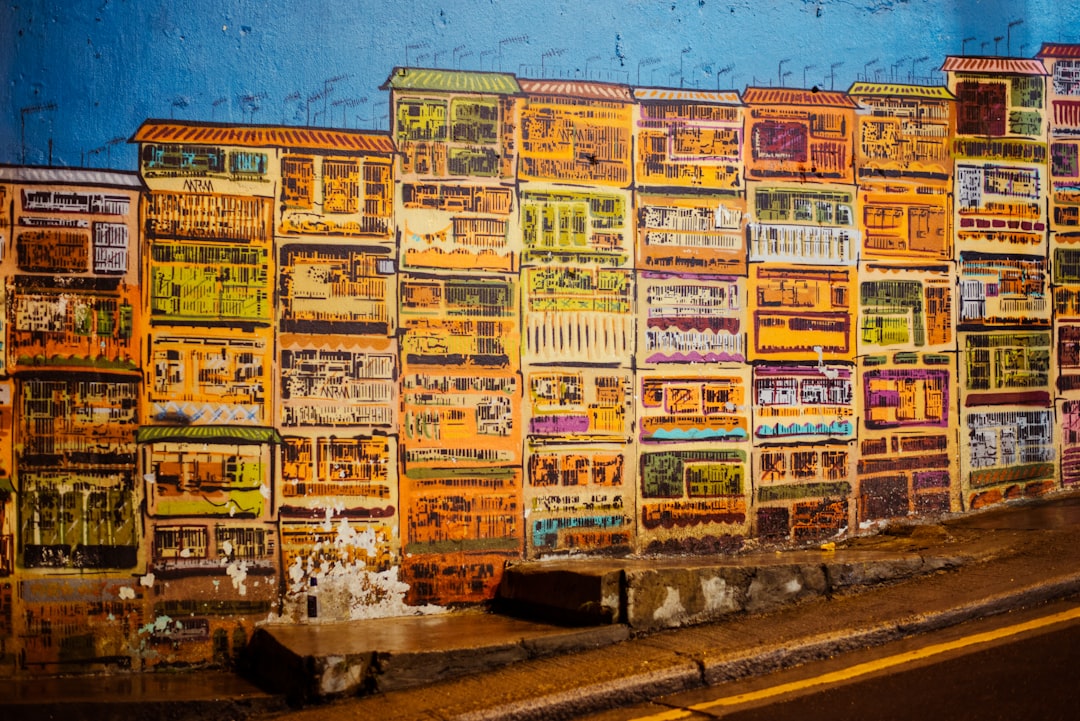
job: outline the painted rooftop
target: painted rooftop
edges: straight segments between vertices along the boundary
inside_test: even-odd
[[[407,89],[440,91],[445,92],[466,92],[500,94],[506,95],[520,93],[520,88],[514,75],[503,73],[447,70],[427,68],[400,67],[395,67],[381,89],[403,90]]]
[[[848,94],[854,96],[890,96],[948,100],[954,100],[955,96],[944,86],[927,86],[892,83],[855,82],[848,91]]]
[[[947,56],[941,68],[945,72],[958,72],[1027,75],[1048,75],[1047,71],[1041,60],[1021,58],[991,57]]]
[[[805,105],[854,108],[858,105],[842,91],[829,91],[788,88],[774,88],[748,87],[743,95],[743,102],[747,104]]]
[[[518,79],[523,93],[537,95],[562,95],[593,100],[598,100],[620,102],[633,102],[633,96],[628,86],[616,84],[573,80],[553,79]]]
[[[142,183],[136,172],[55,167],[0,166],[0,182],[7,182],[37,184],[107,186],[131,188],[142,188]]]
[[[1039,51],[1036,55],[1037,58],[1049,57],[1050,58],[1080,58],[1080,44],[1052,43],[1043,43]]]
[[[393,153],[394,145],[388,133],[302,127],[209,124],[205,123],[150,119],[144,122],[129,140],[135,143],[159,142],[170,143],[203,143],[252,147],[288,147],[374,153]]]
[[[633,92],[634,98],[639,101],[670,101],[736,105],[741,104],[738,92],[734,90],[716,91],[709,91],[665,88],[635,88]]]

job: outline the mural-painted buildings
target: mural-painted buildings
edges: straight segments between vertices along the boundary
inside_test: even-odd
[[[524,381],[525,467],[526,502],[529,513],[525,547],[529,556],[568,551],[626,552],[635,543],[634,382],[634,250],[632,122],[634,106],[629,86],[588,81],[522,80],[517,125],[522,259],[522,373]]]
[[[845,93],[781,88],[713,92],[399,67],[386,79],[392,129],[380,132],[150,120],[138,128],[139,174],[0,167],[0,325],[0,668],[45,671],[229,661],[264,618],[336,620],[406,609],[381,602],[395,593],[410,604],[475,602],[490,598],[507,561],[561,554],[728,550],[751,538],[788,542],[820,540],[880,519],[970,508],[1055,487],[1059,446],[1063,483],[1075,483],[1080,442],[1079,194],[1080,49],[1046,44],[1037,59],[947,57],[945,87],[862,82]]]
[[[357,579],[390,572],[399,563],[398,432],[399,416],[396,271],[393,214],[393,145],[385,133],[277,129],[268,141],[280,149],[280,181],[274,219],[275,290],[277,297],[273,424],[281,433],[280,481],[275,489],[285,589],[284,617],[307,616],[308,589],[319,586],[323,607],[310,610],[321,618],[349,618],[354,605],[365,603],[366,588]]]
[[[274,298],[273,223],[275,202],[277,152],[266,129],[147,120],[131,138],[139,147],[140,175],[147,187],[142,203],[143,243],[142,293],[145,312],[142,417],[138,436],[139,472],[146,489],[148,574],[164,582],[150,587],[154,616],[177,619],[154,633],[164,660],[197,658],[208,654],[227,659],[235,636],[242,642],[252,613],[264,617],[271,610],[280,571],[273,493],[280,438],[273,426]]]

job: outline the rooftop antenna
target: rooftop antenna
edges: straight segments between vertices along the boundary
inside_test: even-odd
[[[879,58],[875,58],[865,63],[864,64],[864,81],[869,81],[869,69],[870,67],[879,63]]]
[[[905,56],[900,58],[895,62],[891,65],[892,70],[892,74],[891,81],[896,82],[898,78],[897,77],[897,68],[905,62],[910,59],[910,56]]]
[[[967,37],[962,40],[962,47],[961,54],[962,56],[966,55],[966,44],[971,41],[975,41],[977,39],[974,37]]]
[[[428,47],[429,43],[423,40],[422,42],[410,44],[405,45],[405,66],[409,66],[409,50],[413,50],[420,49]]]
[[[679,70],[680,84],[680,88],[684,87],[684,76],[683,72],[684,66],[684,58],[692,49],[689,45],[681,50],[680,55],[680,65]]]
[[[803,88],[807,87],[806,79],[807,71],[811,69],[815,69],[817,65],[811,65],[804,66],[803,75],[803,82],[802,86]]]
[[[331,107],[342,107],[342,127],[347,128],[347,109],[356,107],[367,102],[368,98],[365,97],[361,98],[347,98],[338,100],[331,103]],[[333,122],[331,114],[331,123]]]
[[[299,91],[295,91],[283,98],[282,115],[282,124],[286,123],[285,107],[289,102],[302,100],[302,96]]]
[[[323,103],[324,101],[323,114],[325,115],[327,111],[327,99],[334,89],[334,84],[350,77],[350,74],[346,73],[347,74],[341,74],[324,80],[324,86]]]
[[[545,60],[550,57],[560,57],[566,52],[565,48],[552,48],[541,54],[541,77],[546,79]]]
[[[717,82],[717,90],[720,91],[720,78],[722,74],[730,73],[734,69],[735,65],[733,63],[719,69],[716,74]],[[732,81],[734,80],[734,76],[732,76]]]
[[[107,157],[106,166],[111,165],[111,148],[127,141],[123,136],[116,136],[95,149],[88,151],[87,156],[100,155],[103,151]],[[89,163],[89,158],[86,159]]]
[[[585,62],[585,78],[588,79],[589,77],[589,66],[590,62],[599,60],[603,59],[601,55],[594,55],[587,58]]]
[[[51,101],[47,103],[24,107],[20,109],[21,133],[21,164],[26,165],[26,152],[25,129],[26,120],[27,116],[47,112],[51,112],[57,110],[57,105]]]
[[[910,82],[914,85],[916,82],[915,77],[915,67],[918,62],[921,62],[929,59],[927,55],[912,59],[912,66]]]
[[[170,113],[170,119],[174,118],[174,109],[179,108],[187,108],[190,104],[187,98],[183,96],[178,96],[171,102]]]
[[[211,120],[214,121],[216,117],[217,108],[224,103],[228,102],[228,97],[223,96],[216,99],[211,103],[212,109]],[[283,121],[284,124],[284,118]]]
[[[255,112],[261,109],[260,101],[267,97],[267,93],[263,92],[256,94],[251,94],[243,95],[238,98],[242,111],[242,115],[246,111],[247,117],[243,119],[246,122],[253,122],[253,117]]]
[[[830,65],[830,90],[835,90],[835,69],[844,65],[844,62],[835,62]]]
[[[1011,32],[1012,28],[1020,25],[1024,23],[1024,19],[1018,19],[1008,23],[1007,29],[1007,55],[1011,57]]]
[[[641,81],[640,75],[642,66],[650,66],[659,64],[662,61],[657,57],[649,57],[639,60],[637,68],[637,84],[640,85]]]
[[[524,34],[519,36],[509,37],[498,41],[499,70],[502,71],[502,50],[504,45],[517,44],[523,44],[528,42],[528,35]]]
[[[781,59],[778,64],[778,83],[780,87],[783,87],[783,65],[788,62],[790,62],[790,57],[785,59]]]

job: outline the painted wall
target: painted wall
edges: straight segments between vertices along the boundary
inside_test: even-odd
[[[1080,417],[1076,240],[1080,238],[1080,44],[1044,43],[1034,56],[943,55],[935,76],[896,79],[869,71],[843,91],[755,83],[741,91],[597,81],[591,78],[401,65],[383,68],[388,131],[173,118],[141,120],[127,130],[136,165],[129,170],[0,165],[0,674],[95,672],[232,662],[257,622],[316,622],[428,612],[491,598],[507,561],[571,554],[726,553],[757,544],[820,542],[891,518],[967,510],[1076,483]]]

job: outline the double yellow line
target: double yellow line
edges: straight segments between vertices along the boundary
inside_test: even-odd
[[[695,711],[704,711],[724,707],[737,706],[801,691],[810,688],[836,684],[887,669],[929,658],[949,652],[998,640],[1080,618],[1080,606],[1070,610],[990,631],[971,635],[952,641],[933,645],[855,665],[847,668],[806,679],[783,684],[756,691],[725,697],[636,719],[636,721],[675,721],[691,717]]]

